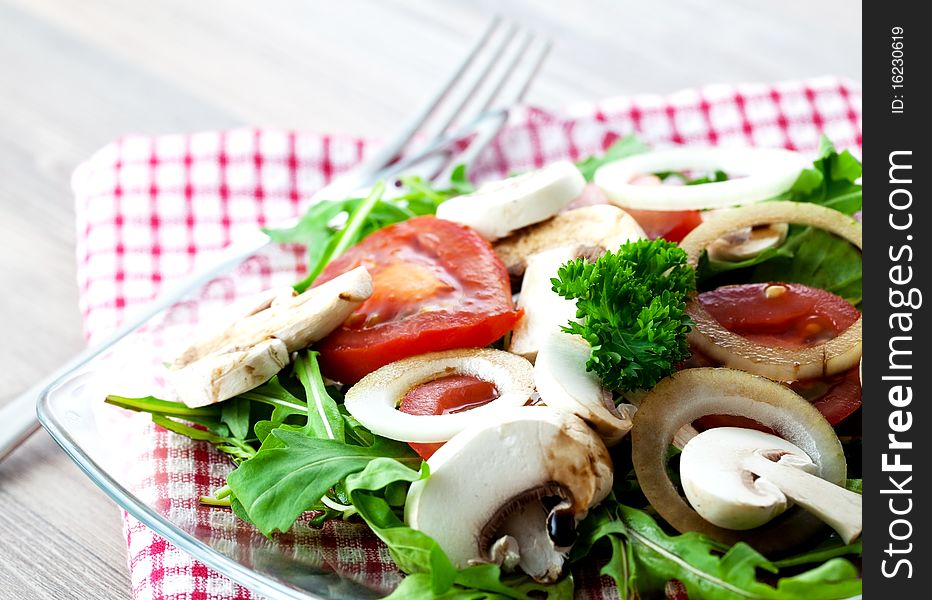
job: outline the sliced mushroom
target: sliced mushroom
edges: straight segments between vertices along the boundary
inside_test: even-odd
[[[552,279],[557,276],[558,268],[570,261],[576,259],[580,252],[579,248],[572,246],[565,246],[540,252],[529,257],[516,308],[523,310],[523,314],[515,325],[508,346],[508,351],[522,356],[532,362],[536,359],[538,352],[546,337],[571,321],[576,319],[576,302],[562,297],[553,291]]]
[[[244,350],[236,350],[224,353],[212,353],[179,369],[169,370],[168,377],[177,397],[189,407],[194,408],[223,401],[250,390],[267,381],[289,363],[289,353],[284,343],[280,340],[273,338],[261,342]]]
[[[321,339],[346,320],[349,316],[372,292],[372,280],[365,267],[358,267],[300,295],[280,294],[263,302],[256,311],[234,322],[218,333],[211,333],[193,343],[175,359],[173,367],[179,369],[212,354],[225,354],[230,352],[246,350],[269,338],[276,338],[282,341],[290,352],[302,349]]]
[[[642,228],[630,215],[618,207],[604,204],[570,210],[542,223],[525,228],[498,242],[494,246],[496,253],[502,260],[512,277],[519,278],[524,274],[530,256],[545,250],[566,246],[591,246],[614,251],[625,242],[646,237]]]
[[[536,406],[514,409],[493,423],[486,423],[464,430],[436,452],[428,462],[431,477],[411,484],[405,506],[405,520],[408,525],[433,537],[458,568],[479,562],[495,562],[508,556],[504,549],[517,554],[519,567],[539,582],[553,582],[562,574],[566,553],[574,540],[576,524],[609,493],[612,483],[612,464],[606,448],[598,436],[581,420],[572,414],[547,407]]]
[[[572,412],[581,418],[597,432],[608,446],[616,444],[631,430],[634,407],[626,404],[615,407],[612,392],[602,386],[597,375],[587,370],[586,365],[591,353],[591,346],[579,336],[554,330],[545,340],[538,354],[534,369],[535,384],[542,401],[548,406]]]
[[[778,247],[785,241],[788,231],[788,223],[776,223],[744,228],[734,231],[714,241],[707,247],[707,251],[709,259],[720,262],[737,262],[754,258],[766,250]]]
[[[474,193],[453,198],[439,205],[436,217],[470,226],[486,239],[493,241],[510,235],[513,231],[548,219],[564,208],[582,192],[586,184],[584,177],[573,163],[568,161],[557,161],[537,170],[505,179],[484,184]]]
[[[850,543],[862,533],[862,496],[817,477],[818,467],[805,451],[782,438],[755,430],[732,427],[712,428],[696,436],[684,446],[680,461],[680,473],[684,492],[691,505],[704,519],[720,527],[736,530],[748,530],[764,525],[785,511],[793,500],[836,530],[846,543]]]

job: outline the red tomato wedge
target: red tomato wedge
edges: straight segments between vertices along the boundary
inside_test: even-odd
[[[402,412],[413,415],[436,415],[456,413],[483,405],[495,399],[498,395],[498,391],[492,383],[467,375],[450,375],[417,386],[406,395],[399,408]],[[429,459],[437,449],[444,444],[440,443],[410,443],[409,445],[425,460]]]
[[[725,328],[759,343],[790,348],[799,348],[814,345],[837,336],[857,320],[859,313],[851,304],[830,292],[794,283],[790,284],[751,284],[727,286],[699,294],[699,301]],[[795,382],[789,386],[817,407],[832,425],[836,425],[854,413],[861,405],[861,388],[857,366],[843,373],[818,379]],[[752,421],[738,417],[712,415],[700,419],[696,424],[702,428],[721,426],[731,426],[761,428]],[[699,366],[706,366],[712,363],[711,359],[694,350],[692,362]]]
[[[513,304],[508,273],[489,243],[468,227],[425,215],[398,223],[375,232],[328,265],[314,285],[319,285],[362,264],[372,274],[374,293],[342,325],[318,344],[322,372],[328,377],[345,384],[353,384],[367,374],[391,362],[407,357],[440,350],[486,346],[510,331],[519,315]]]
[[[696,210],[678,211],[654,211],[625,208],[624,210],[632,216],[644,230],[649,239],[662,238],[672,242],[679,242],[690,232],[702,222],[700,212]]]

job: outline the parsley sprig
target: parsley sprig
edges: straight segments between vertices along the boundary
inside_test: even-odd
[[[593,348],[586,368],[596,373],[607,387],[620,391],[651,388],[661,379],[674,371],[674,364],[690,356],[686,337],[692,322],[685,313],[686,296],[695,289],[695,272],[686,262],[686,253],[673,243],[658,239],[628,242],[616,251],[604,254],[593,263],[581,258],[570,262],[559,269],[557,278],[552,280],[554,291],[566,298],[576,300],[577,315],[583,322],[572,322],[563,328],[566,332],[581,335]]]

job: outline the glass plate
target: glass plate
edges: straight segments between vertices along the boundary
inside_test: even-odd
[[[116,393],[146,395],[153,392],[153,369],[147,374],[137,365],[151,365],[151,361],[139,361],[139,351],[146,351],[136,333],[136,339],[118,343],[107,357],[96,359],[88,365],[67,373],[46,389],[39,399],[37,412],[41,423],[59,445],[92,480],[121,507],[157,534],[219,573],[255,592],[271,599],[364,599],[380,597],[381,593],[329,568],[319,548],[299,531],[268,539],[252,527],[237,520],[230,511],[201,505],[194,493],[181,511],[177,503],[153,495],[143,482],[153,479],[135,459],[134,447],[152,446],[152,439],[139,439],[140,426],[153,428],[151,424],[129,423],[133,419],[149,420],[148,415],[129,412],[101,402],[106,393]],[[204,443],[193,442],[197,452],[209,449],[212,472],[221,478],[232,465],[221,464],[227,459]],[[192,444],[187,439],[168,432],[160,432],[173,444]]]

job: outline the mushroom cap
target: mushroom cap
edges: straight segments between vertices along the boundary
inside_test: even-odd
[[[553,290],[552,278],[555,278],[560,267],[578,256],[578,246],[564,246],[538,252],[527,259],[527,265],[516,307],[523,310],[523,314],[516,323],[509,342],[508,351],[522,356],[533,363],[545,339],[550,333],[559,331],[560,327],[576,319],[576,301],[562,297]]]
[[[624,404],[616,408],[611,391],[604,388],[596,374],[587,370],[586,365],[591,353],[591,346],[582,337],[556,330],[546,337],[538,352],[534,370],[535,384],[542,401],[548,406],[572,412],[589,424],[609,446],[616,444],[631,430],[634,406]]]
[[[721,427],[707,430],[692,438],[683,449],[680,459],[680,476],[685,495],[696,512],[709,522],[720,527],[736,530],[746,530],[761,526],[785,511],[792,503],[776,485],[764,477],[757,477],[746,466],[748,459],[755,453],[810,473],[817,473],[818,467],[801,448],[777,436],[751,429],[732,427]]]
[[[568,245],[588,247],[596,246],[605,249],[615,250],[625,242],[645,238],[645,233],[636,220],[623,210],[615,206],[603,204],[570,210],[541,223],[517,231],[510,236],[495,243],[494,248],[496,253],[502,260],[512,277],[520,277],[526,272],[528,257],[542,251]]]
[[[472,562],[490,560],[490,547],[497,538],[496,525],[521,508],[521,498],[559,495],[563,498],[565,507],[579,520],[609,493],[613,479],[612,464],[607,450],[600,439],[584,422],[574,415],[548,407],[534,406],[513,409],[494,422],[472,427],[459,433],[437,451],[428,462],[431,476],[411,484],[405,506],[405,520],[408,525],[433,537],[457,567],[464,568]],[[563,554],[556,554],[552,560],[558,560],[557,571],[562,569]],[[544,518],[538,526],[546,532],[547,523]]]
[[[745,260],[755,257],[766,250],[780,246],[786,239],[788,232],[788,223],[774,223],[760,226],[743,228],[721,237],[709,244],[707,248],[708,257],[712,260],[722,262],[736,262]]]

